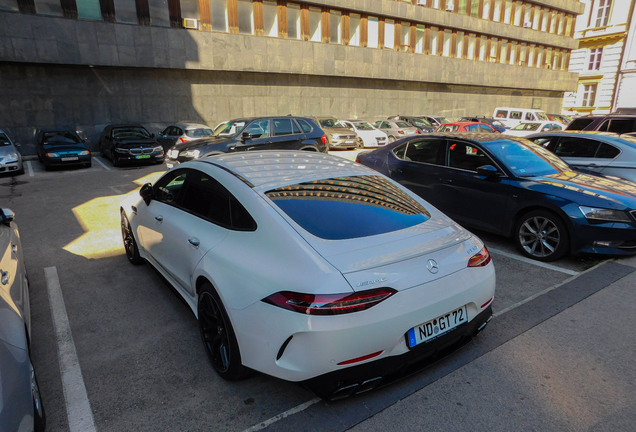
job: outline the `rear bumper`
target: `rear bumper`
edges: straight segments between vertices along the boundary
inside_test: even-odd
[[[320,397],[327,400],[337,400],[384,386],[422,370],[433,363],[460,348],[481,332],[492,318],[492,308],[489,306],[471,321],[427,343],[419,345],[402,355],[389,357],[345,369],[332,372],[307,380],[302,383]]]

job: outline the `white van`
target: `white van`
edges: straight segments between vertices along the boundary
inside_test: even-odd
[[[496,107],[493,113],[493,119],[497,120],[503,123],[505,127],[512,128],[523,122],[550,121],[544,111],[535,109],[500,107]]]

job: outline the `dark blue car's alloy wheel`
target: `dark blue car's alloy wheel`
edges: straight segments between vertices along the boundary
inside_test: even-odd
[[[534,216],[526,220],[521,224],[518,235],[521,246],[529,255],[539,258],[546,258],[553,254],[558,250],[561,240],[561,234],[556,224],[548,218],[540,216]]]

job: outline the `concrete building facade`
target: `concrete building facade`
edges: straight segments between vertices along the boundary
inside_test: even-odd
[[[625,65],[623,54],[627,38],[630,20],[634,12],[634,5],[636,0],[582,0],[585,10],[584,14],[579,16],[576,22],[575,33],[574,37],[579,41],[579,49],[573,51],[569,68],[570,72],[579,73],[579,78],[577,88],[575,92],[566,92],[563,107],[565,114],[587,115],[606,114],[613,112],[618,89],[617,80],[620,71]],[[629,79],[624,86],[630,86]],[[632,98],[636,97],[633,93]]]
[[[405,2],[390,0],[318,0],[307,3],[258,0],[11,0],[0,0],[0,80],[4,97],[0,101],[0,127],[7,129],[23,144],[23,154],[33,153],[33,138],[40,127],[68,127],[84,133],[93,149],[102,128],[109,123],[140,122],[156,132],[176,120],[202,121],[212,126],[235,117],[266,115],[329,115],[372,120],[392,115],[438,114],[453,117],[491,113],[496,106],[516,106],[560,112],[564,92],[575,90],[578,77],[569,71],[570,54],[579,44],[573,37],[575,16],[583,12],[583,5],[577,0],[510,1],[506,0],[416,0]]]

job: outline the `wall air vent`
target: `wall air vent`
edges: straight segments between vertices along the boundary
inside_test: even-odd
[[[188,18],[184,18],[183,21],[183,27],[187,29],[198,29],[198,20],[196,19]]]

